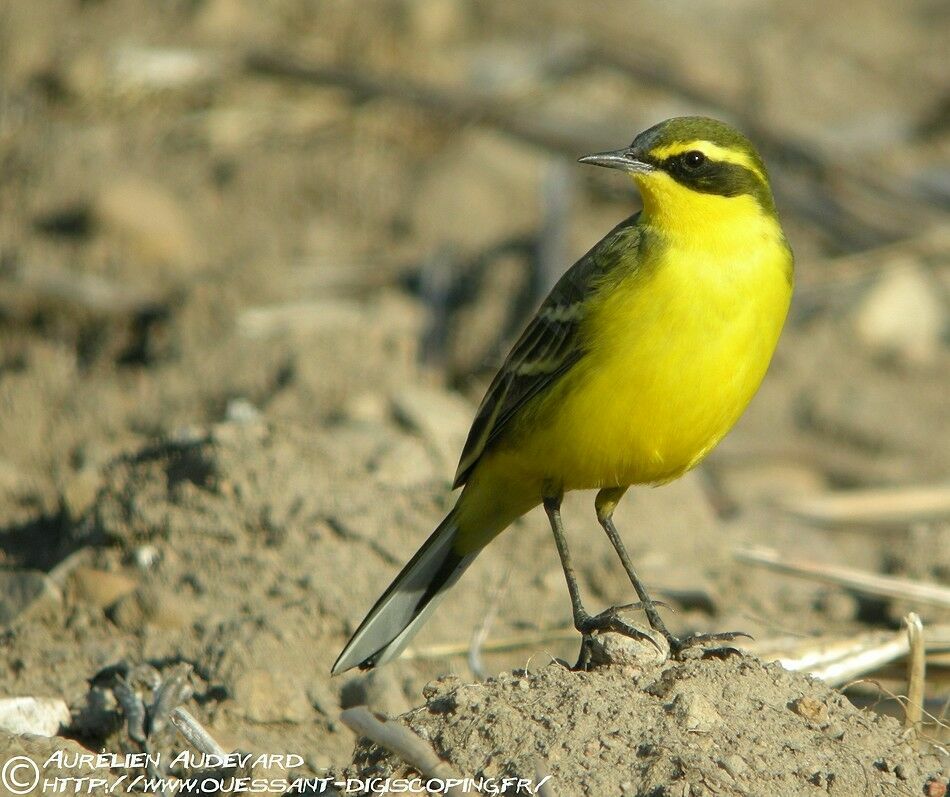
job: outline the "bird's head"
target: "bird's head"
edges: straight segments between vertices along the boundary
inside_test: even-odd
[[[742,133],[725,123],[707,117],[690,116],[670,119],[658,124],[639,134],[627,148],[581,157],[580,162],[622,170],[630,174],[640,189],[646,214],[656,220],[676,218],[681,226],[691,217],[698,221],[754,213],[772,218],[776,213],[765,165],[750,141]]]

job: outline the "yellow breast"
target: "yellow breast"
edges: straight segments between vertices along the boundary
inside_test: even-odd
[[[530,431],[517,445],[523,463],[542,463],[545,473],[538,476],[571,490],[668,481],[698,463],[734,425],[758,388],[766,372],[788,310],[791,294],[791,256],[777,223],[749,208],[741,224],[722,223],[696,235],[668,236],[660,227],[644,227],[647,246],[641,249],[642,267],[593,298],[585,325],[588,353],[539,406]],[[734,219],[740,199],[720,198]]]

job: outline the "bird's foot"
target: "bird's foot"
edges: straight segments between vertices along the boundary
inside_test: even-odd
[[[649,634],[625,621],[620,615],[621,611],[635,610],[641,607],[639,603],[620,606],[613,606],[596,615],[591,615],[582,611],[576,615],[574,620],[575,628],[582,633],[585,637],[597,633],[611,632],[636,640],[648,642],[659,650],[662,650],[656,640]]]
[[[667,631],[663,633],[669,644],[672,658],[682,659],[685,652],[695,648],[702,648],[702,658],[724,658],[730,655],[741,655],[741,651],[730,645],[717,643],[728,643],[740,638],[752,639],[750,634],[743,632],[726,632],[689,635],[685,637],[676,637]]]

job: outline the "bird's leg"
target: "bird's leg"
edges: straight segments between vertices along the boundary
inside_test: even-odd
[[[613,512],[627,488],[612,488],[599,491],[595,500],[595,505],[598,521],[604,529],[616,551],[639,598],[643,609],[652,628],[660,633],[669,641],[673,638],[659,614],[655,605],[635,571],[629,556],[612,520]]]
[[[601,490],[596,496],[595,504],[598,520],[610,539],[639,598],[643,609],[652,628],[667,639],[672,654],[678,657],[685,649],[710,642],[725,642],[732,641],[739,637],[749,637],[744,632],[730,632],[714,634],[698,634],[681,638],[673,635],[668,629],[657,611],[657,603],[651,599],[645,587],[635,571],[628,553],[612,519],[613,512],[627,489],[618,487]]]
[[[562,493],[543,498],[543,505],[549,519],[568,588],[572,605],[573,621],[576,629],[586,636],[596,632],[614,632],[631,638],[649,641],[653,645],[657,644],[649,635],[623,621],[618,613],[618,609],[627,607],[612,607],[596,616],[590,615],[583,606],[570,552],[567,543],[560,512]]]

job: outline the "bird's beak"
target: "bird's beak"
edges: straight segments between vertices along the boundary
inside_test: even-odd
[[[590,164],[637,174],[648,173],[654,171],[655,167],[639,159],[631,148],[618,149],[620,150],[603,152],[584,156],[577,160],[581,163]]]

